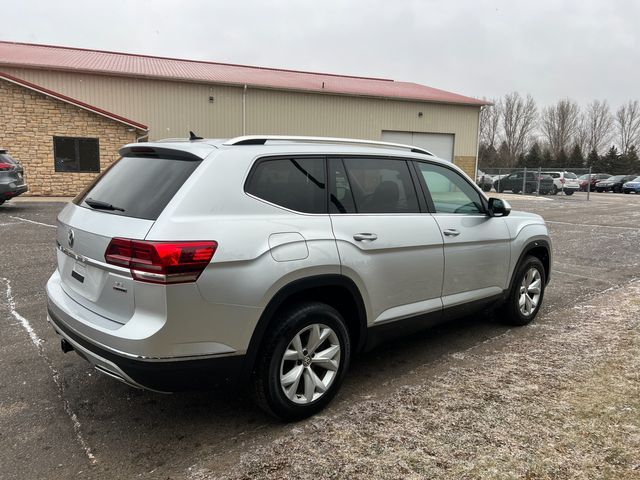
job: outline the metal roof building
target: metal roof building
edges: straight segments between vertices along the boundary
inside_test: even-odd
[[[76,106],[126,123],[141,136],[147,135],[152,140],[169,137],[185,137],[191,129],[201,136],[222,138],[246,134],[285,134],[361,138],[415,144],[459,165],[471,175],[475,174],[478,139],[478,123],[480,108],[488,102],[418,84],[377,78],[360,77],[158,57],[34,44],[0,42],[0,84],[8,82]],[[0,137],[1,148],[12,148],[6,144],[10,132]],[[0,97],[0,106],[7,100]]]

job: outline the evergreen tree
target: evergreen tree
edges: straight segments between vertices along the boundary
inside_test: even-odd
[[[542,166],[542,155],[540,147],[538,143],[534,142],[525,157],[525,165],[529,168],[537,168]]]
[[[602,162],[602,159],[594,148],[589,154],[586,160],[586,166],[591,168],[592,173],[606,173],[606,169]]]
[[[545,148],[542,154],[541,161],[541,167],[544,169],[548,169],[548,168],[553,166],[553,157],[551,152],[549,148]]]
[[[640,167],[637,150],[634,145],[629,147],[627,152],[619,156],[618,167],[620,174],[635,174],[640,172],[639,166]]]
[[[603,169],[605,172],[613,175],[620,174],[619,158],[620,156],[616,147],[612,146],[609,150],[606,155],[601,158],[601,162]]]
[[[503,141],[498,150],[498,163],[500,167],[512,167],[511,156],[507,144]]]
[[[566,153],[564,149],[562,148],[559,152],[557,156],[555,157],[553,165],[558,168],[565,169],[566,169],[567,166],[569,162],[569,158]]]
[[[570,167],[583,167],[585,163],[585,159],[580,145],[576,143],[573,147],[568,159]]]

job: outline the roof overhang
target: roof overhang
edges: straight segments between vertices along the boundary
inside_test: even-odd
[[[141,123],[116,114],[67,96],[13,76],[0,72],[0,79],[8,82],[47,96],[88,111],[117,122],[144,132],[148,132],[148,126]]]

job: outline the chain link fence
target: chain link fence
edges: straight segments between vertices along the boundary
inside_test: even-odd
[[[492,168],[479,168],[476,183],[486,192],[494,191],[499,193],[506,192],[524,195],[560,195],[573,198],[577,200],[589,200],[591,195],[595,190],[595,183],[601,179],[592,172],[591,168],[578,167],[548,168],[539,167],[535,168]]]

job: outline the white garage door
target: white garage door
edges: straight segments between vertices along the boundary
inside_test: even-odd
[[[382,131],[382,140],[387,142],[407,144],[423,148],[429,151],[440,158],[452,162],[454,149],[454,134],[429,133],[413,132],[391,131]]]

